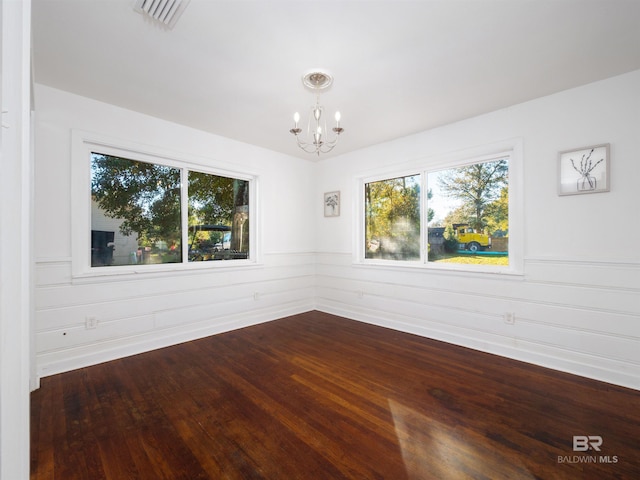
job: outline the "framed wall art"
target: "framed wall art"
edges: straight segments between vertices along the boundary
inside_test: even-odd
[[[606,192],[610,190],[610,144],[602,144],[561,152],[559,154],[559,172],[558,195],[569,195]]]
[[[334,191],[332,192],[328,192],[324,194],[324,217],[335,217],[340,215],[340,191]]]

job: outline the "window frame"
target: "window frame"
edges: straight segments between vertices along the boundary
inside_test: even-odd
[[[73,129],[72,134],[71,203],[71,214],[72,278],[76,279],[120,275],[156,274],[166,272],[207,270],[223,268],[243,268],[259,265],[258,224],[258,178],[256,174],[239,172],[217,167],[210,159],[169,152],[164,149],[108,138],[104,136]],[[180,169],[181,181],[181,237],[182,261],[178,263],[117,265],[91,267],[91,153],[103,154]],[[249,254],[247,259],[188,262],[188,203],[187,178],[190,171],[249,181]]]
[[[419,203],[421,212],[424,211],[424,199],[423,192],[425,184],[424,171],[413,168],[399,170],[395,170],[390,174],[379,174],[369,177],[363,177],[360,183],[359,194],[358,196],[361,202],[359,213],[360,219],[359,219],[361,234],[358,242],[361,253],[360,256],[364,264],[419,266],[423,263],[424,248],[423,246],[425,237],[423,233],[423,227],[424,219],[420,215],[420,258],[417,260],[400,260],[378,259],[366,258],[366,249],[365,245],[366,235],[366,202],[365,198],[366,188],[366,184],[410,176],[420,175],[420,198]]]
[[[514,139],[469,149],[449,154],[431,157],[422,157],[399,165],[394,168],[387,168],[364,175],[355,178],[355,210],[358,216],[353,241],[353,265],[383,267],[397,269],[422,269],[431,271],[513,275],[523,275],[523,246],[524,242],[523,215],[523,144],[522,139]],[[428,223],[426,218],[428,205],[427,195],[428,191],[427,180],[429,173],[497,160],[503,158],[508,159],[509,169],[509,266],[479,265],[429,262],[427,256]],[[365,187],[368,183],[405,176],[409,174],[421,174],[421,184],[420,206],[421,212],[420,231],[421,247],[419,260],[395,260],[366,258],[365,243],[366,236]]]

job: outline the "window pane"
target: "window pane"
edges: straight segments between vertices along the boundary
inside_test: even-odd
[[[91,225],[91,266],[95,267],[133,264],[152,264],[181,262],[181,240],[180,169],[96,153],[91,154],[91,190],[92,202]]]
[[[508,265],[508,235],[509,231],[508,208],[509,203],[508,184],[509,167],[507,158],[429,173],[427,177],[428,229],[428,262],[492,265]]]
[[[420,260],[420,174],[373,182],[365,184],[365,257],[396,260]]]
[[[241,180],[198,172],[188,171],[188,189],[189,261],[247,259],[249,252],[249,181]]]

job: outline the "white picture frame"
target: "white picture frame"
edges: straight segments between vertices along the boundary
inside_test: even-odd
[[[336,217],[340,215],[340,191],[333,191],[324,193],[324,217]]]
[[[558,195],[574,195],[605,192],[610,191],[610,143],[585,147],[559,152],[558,167]]]

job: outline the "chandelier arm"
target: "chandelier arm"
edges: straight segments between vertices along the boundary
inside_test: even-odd
[[[315,144],[307,142],[302,142],[298,137],[297,139],[297,143],[300,148],[307,153],[317,153],[321,149]],[[322,145],[321,143],[320,148]]]
[[[306,143],[298,141],[298,145],[301,149],[307,153],[317,153],[315,154],[323,153],[327,153],[331,151],[335,147],[336,143],[329,143],[323,142],[318,145],[310,143]]]
[[[295,135],[298,146],[302,149],[307,153],[327,153],[333,149],[337,144],[339,139],[339,135],[343,129],[340,129],[340,132],[336,132],[334,127],[334,135],[332,139],[328,141],[324,135],[322,140],[318,143],[310,141],[305,141],[301,140],[299,135]],[[310,135],[311,129],[309,128],[306,130],[308,131],[307,138],[310,138],[311,134]]]

